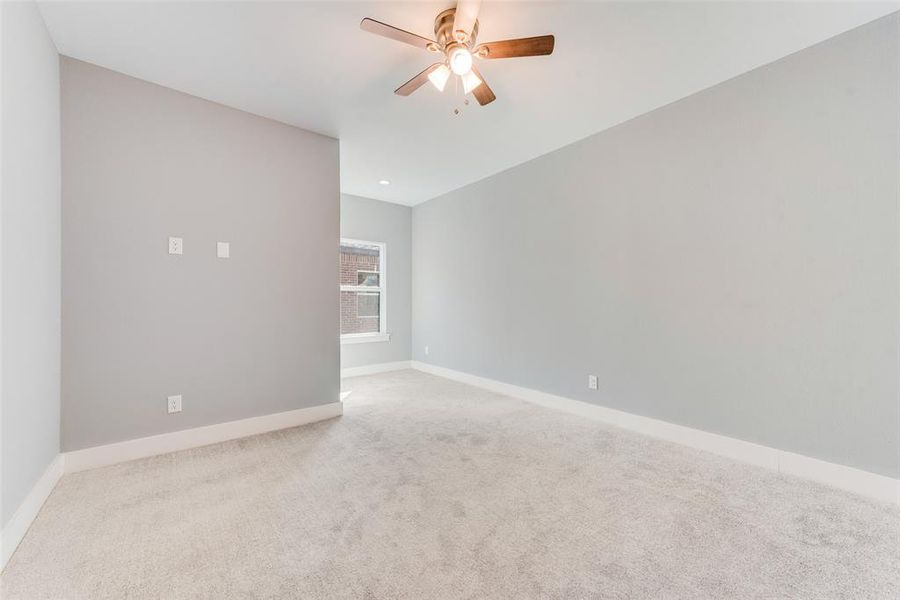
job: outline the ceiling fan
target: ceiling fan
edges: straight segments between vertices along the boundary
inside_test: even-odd
[[[435,41],[369,18],[364,18],[359,25],[363,30],[436,53],[443,54],[442,60],[431,65],[395,90],[397,95],[408,96],[429,80],[439,91],[443,91],[451,75],[460,76],[465,94],[472,93],[480,105],[488,104],[497,98],[474,63],[473,56],[482,59],[495,59],[547,55],[553,52],[555,39],[553,35],[548,35],[476,44],[479,22],[477,18],[481,0],[459,0],[456,7],[447,9],[438,14],[434,23]]]

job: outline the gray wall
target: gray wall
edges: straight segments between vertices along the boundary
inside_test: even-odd
[[[2,324],[2,388],[2,424],[0,517],[4,526],[59,452],[60,376],[60,158],[59,65],[57,53],[34,3],[4,3],[0,4],[2,27],[2,89],[0,125],[2,132],[2,234],[2,265]]]
[[[417,360],[759,443],[895,477],[900,476],[900,423],[898,289],[898,197],[900,32],[895,14],[530,162],[413,208],[413,355]],[[600,391],[587,390],[589,373],[600,375]]]
[[[351,195],[341,195],[341,237],[386,243],[387,328],[391,336],[390,341],[347,344],[341,345],[341,368],[348,368],[389,362],[410,360],[411,356],[411,211],[410,207]]]
[[[338,401],[339,388],[338,299],[339,172],[338,141],[206,101],[65,57],[62,61],[63,234],[62,447],[68,450]],[[166,395],[183,394],[183,413],[170,415],[166,411]],[[167,236],[184,238],[184,255],[167,254]],[[216,241],[231,242],[231,259],[216,259]]]

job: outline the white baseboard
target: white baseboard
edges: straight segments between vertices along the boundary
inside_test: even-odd
[[[271,431],[288,428],[333,418],[342,415],[343,405],[340,401],[327,404],[229,422],[184,430],[78,450],[65,453],[65,472],[70,473],[128,461],[141,458],[193,448]]]
[[[65,460],[63,455],[59,454],[54,459],[34,486],[0,533],[0,572],[3,569],[23,538],[45,502],[63,474]]]
[[[351,377],[375,374],[379,373],[407,369],[411,369],[411,361],[398,361],[396,362],[382,363],[349,368],[341,369],[341,378]]]
[[[4,568],[46,500],[64,473],[70,473],[132,460],[216,443],[229,440],[302,425],[340,416],[343,411],[342,401],[322,405],[168,433],[59,454],[50,465],[0,533],[0,571]]]
[[[811,480],[882,501],[900,504],[900,480],[854,468],[733,438],[559,396],[417,361],[411,361],[412,368],[555,409],[600,421],[632,431],[716,454],[740,461]]]

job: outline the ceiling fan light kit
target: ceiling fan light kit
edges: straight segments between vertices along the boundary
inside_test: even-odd
[[[428,77],[431,82],[438,91],[443,92],[447,82],[451,74],[451,69],[446,65],[442,64],[436,69],[429,74]]]
[[[553,35],[507,40],[476,45],[479,23],[477,18],[481,0],[460,0],[455,8],[446,9],[437,15],[434,25],[435,41],[369,18],[364,18],[360,24],[360,29],[436,53],[442,53],[445,60],[431,65],[395,90],[395,95],[408,96],[429,80],[439,91],[443,92],[451,75],[460,77],[465,94],[473,93],[480,105],[486,105],[497,98],[474,63],[474,59],[494,59],[548,55],[553,52],[555,40]]]
[[[448,62],[449,60],[451,70],[457,75],[463,76],[470,72],[473,62],[472,55],[465,46],[458,45],[451,50],[448,54]]]
[[[470,69],[462,78],[464,93],[467,94],[471,92],[484,82]]]

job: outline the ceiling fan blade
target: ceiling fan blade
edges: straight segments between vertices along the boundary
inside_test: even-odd
[[[461,42],[467,41],[472,32],[480,10],[481,0],[458,0],[454,18],[453,32],[456,39]]]
[[[436,46],[435,42],[407,31],[388,25],[370,18],[364,18],[360,23],[360,28],[365,31],[372,33],[427,50],[432,46]]]
[[[472,53],[481,58],[492,59],[548,55],[553,52],[555,41],[554,35],[547,35],[534,37],[499,41],[479,44]]]
[[[478,77],[482,83],[471,91],[472,92],[479,104],[483,106],[492,102],[497,98],[480,72],[474,64],[471,69]]]
[[[408,96],[428,81],[428,75],[436,69],[440,67],[443,63],[436,63],[431,65],[402,85],[395,90],[395,94],[402,96]]]

